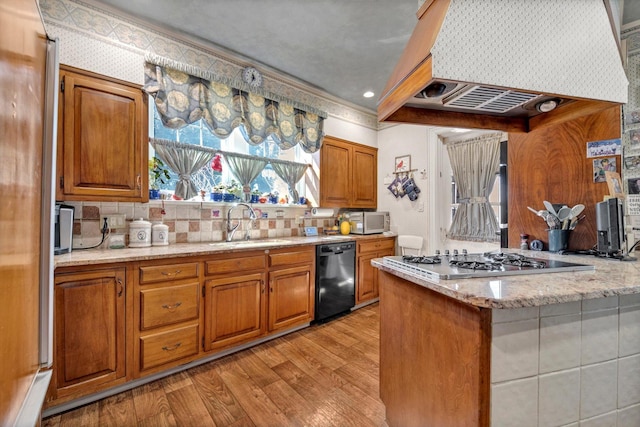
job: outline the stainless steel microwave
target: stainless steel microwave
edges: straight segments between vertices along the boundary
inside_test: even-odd
[[[351,227],[351,234],[378,234],[390,230],[390,221],[389,212],[349,212],[349,220]]]

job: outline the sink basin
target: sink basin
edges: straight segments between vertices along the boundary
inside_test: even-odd
[[[291,241],[284,239],[265,239],[263,240],[241,240],[229,242],[221,242],[211,243],[210,245],[214,246],[218,246],[245,247],[260,247],[276,245],[287,243]]]

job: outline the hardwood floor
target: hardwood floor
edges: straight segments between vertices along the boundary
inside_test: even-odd
[[[45,427],[72,426],[231,426],[235,427],[246,426],[386,426],[384,406],[379,398],[379,308],[377,302],[324,325],[314,326],[139,387],[65,413],[42,420]]]

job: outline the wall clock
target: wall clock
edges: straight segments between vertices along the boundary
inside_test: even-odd
[[[244,69],[242,75],[243,81],[253,88],[259,88],[262,84],[262,76],[260,72],[256,68],[249,66]]]

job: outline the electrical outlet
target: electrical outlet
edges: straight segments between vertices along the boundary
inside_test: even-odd
[[[126,215],[124,214],[110,214],[108,215],[103,215],[102,218],[107,218],[107,222],[109,229],[118,229],[125,228],[126,222]]]

